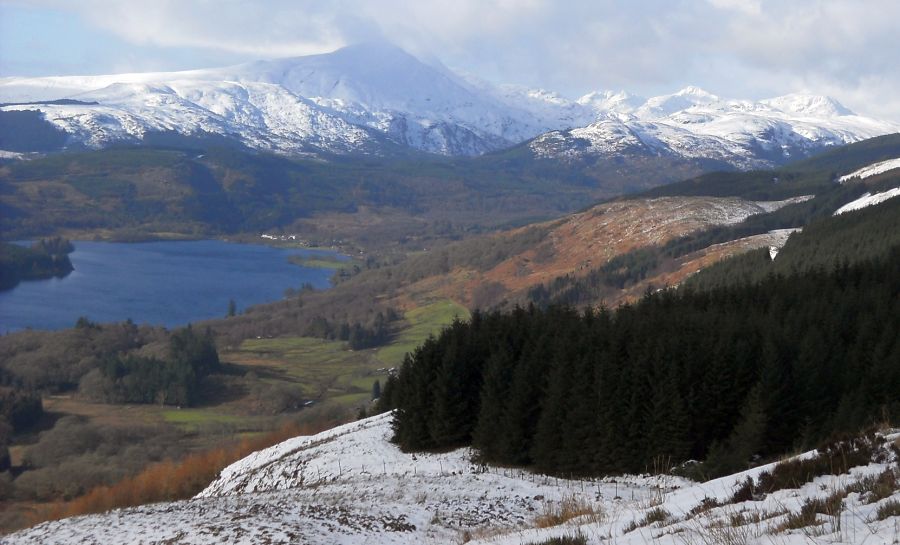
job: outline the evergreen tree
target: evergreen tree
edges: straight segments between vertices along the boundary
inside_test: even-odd
[[[381,398],[382,390],[380,381],[376,380],[373,384],[372,389],[372,394],[371,398],[374,402]]]

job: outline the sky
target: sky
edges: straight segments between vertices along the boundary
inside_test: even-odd
[[[625,90],[643,97],[669,93],[691,84],[726,98],[760,99],[795,92],[831,95],[858,113],[900,121],[900,0],[401,0],[31,0],[0,0],[0,76],[72,75],[176,70],[222,66],[253,60],[329,52],[348,44],[380,39],[391,41],[423,59],[437,58],[447,66],[494,83],[511,83],[547,89],[572,99],[594,90]]]

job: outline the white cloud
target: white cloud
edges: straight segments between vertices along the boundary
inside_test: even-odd
[[[734,10],[747,14],[758,15],[762,12],[761,0],[707,0],[711,5],[717,8],[727,10]]]

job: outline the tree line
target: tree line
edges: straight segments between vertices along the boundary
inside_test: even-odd
[[[90,398],[107,403],[153,403],[163,405],[191,406],[197,402],[203,378],[219,370],[220,364],[211,331],[207,329],[203,334],[197,333],[190,325],[172,333],[168,340],[167,357],[161,358],[136,354],[106,354],[97,368],[82,379],[79,386],[80,393]]]
[[[693,459],[704,460],[708,477],[741,469],[757,457],[771,457],[797,446],[810,446],[837,433],[853,431],[878,419],[900,419],[900,247],[895,247],[882,257],[789,275],[772,274],[759,281],[702,291],[683,289],[648,294],[637,303],[614,311],[604,309],[579,311],[563,306],[517,308],[510,312],[475,313],[469,323],[456,322],[408,356],[399,373],[384,386],[379,409],[396,411],[394,440],[405,450],[430,450],[472,445],[486,462],[532,466],[547,472],[595,475],[636,472]]]
[[[11,243],[0,242],[0,290],[12,289],[22,280],[42,279],[57,276],[64,276],[74,269],[68,256],[75,248],[68,240],[58,237],[47,239],[42,239],[27,247]]]

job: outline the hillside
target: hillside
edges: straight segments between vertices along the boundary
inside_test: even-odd
[[[274,231],[295,234],[330,246],[333,239],[351,239],[362,247],[389,245],[402,238],[457,237],[469,231],[559,215],[617,191],[620,185],[644,184],[635,178],[619,178],[607,187],[595,180],[587,183],[570,171],[536,175],[491,162],[453,161],[437,158],[425,160],[376,160],[350,159],[328,163],[315,160],[296,160],[194,142],[173,143],[169,146],[111,149],[93,152],[59,154],[37,159],[0,164],[0,230],[7,239],[62,233],[123,239],[154,237],[203,237]]]
[[[699,190],[694,180],[676,185],[684,195],[659,196],[648,194],[608,201],[553,221],[473,236],[434,248],[418,249],[397,260],[370,260],[358,273],[341,278],[337,286],[325,293],[302,295],[304,323],[308,316],[366,316],[364,309],[383,310],[393,308],[407,311],[450,299],[469,308],[509,308],[517,303],[566,303],[579,306],[606,304],[610,306],[640,298],[648,288],[678,285],[701,269],[727,257],[758,249],[773,253],[787,241],[790,234],[815,220],[830,217],[837,209],[869,192],[878,193],[900,186],[895,170],[852,183],[838,184],[833,181],[838,175],[855,170],[885,154],[900,153],[896,137],[850,145],[841,152],[839,171],[811,169],[807,173],[773,185],[777,172],[759,172],[752,174],[769,185],[745,188],[727,173],[701,186],[726,196],[695,196]],[[250,310],[243,316],[213,324],[227,338],[239,338],[243,335],[279,335],[304,334],[284,324],[296,321],[296,301],[285,301]],[[756,200],[742,196],[747,193],[781,200]],[[832,165],[835,159],[823,156],[823,160]]]
[[[833,217],[834,211],[869,192],[877,195],[900,185],[893,170],[839,185],[833,180],[893,154],[891,138],[848,146],[837,159],[824,153],[823,160],[839,165],[834,171],[811,167],[796,178],[774,184],[772,172],[755,173],[760,183],[746,194],[724,174],[723,196],[692,196],[690,183],[685,195],[645,196],[607,201],[562,219],[478,236],[438,247],[422,247],[425,236],[407,241],[408,256],[363,259],[336,278],[337,286],[325,292],[298,291],[286,295],[285,300],[248,309],[233,317],[195,325],[213,329],[225,368],[205,386],[202,406],[175,411],[149,405],[125,410],[117,425],[128,415],[139,415],[150,423],[172,423],[180,434],[171,449],[209,447],[224,430],[259,433],[271,419],[268,413],[296,405],[296,400],[334,400],[344,406],[366,406],[376,380],[401,363],[403,356],[457,317],[468,319],[467,308],[511,308],[514,303],[532,301],[541,306],[562,302],[584,307],[639,300],[651,286],[679,284],[698,270],[735,253],[765,258],[765,264],[750,263],[750,267],[763,274],[767,267],[820,263],[805,252],[831,260],[831,251],[818,251],[808,240],[823,240],[836,221],[850,229],[833,241],[853,239],[878,253],[878,239],[889,245],[893,239],[877,233],[894,233],[896,199]],[[95,383],[78,379],[84,371],[79,340],[119,331],[115,326],[92,327],[90,336],[76,329],[54,335],[32,332],[3,339],[11,362],[27,372],[66,339],[65,357],[54,356],[62,372],[71,374],[66,387],[73,399],[45,398],[45,410],[78,416],[95,427],[105,425],[111,406],[80,401],[74,393]],[[386,345],[352,351],[340,331],[357,322],[364,329],[386,324]],[[61,159],[49,158],[30,164],[37,175]],[[148,150],[104,151],[109,160]],[[140,468],[124,465],[107,470],[128,476]],[[40,451],[16,444],[14,458],[20,468],[22,452]],[[315,163],[292,162],[300,176]],[[874,214],[891,224],[876,228],[868,220]],[[219,159],[192,156],[200,164],[220,165]],[[46,434],[48,441],[68,431],[63,425]],[[235,172],[254,172],[238,161],[230,164]],[[190,158],[184,151],[166,150],[177,157]],[[806,237],[788,236],[803,226]],[[41,484],[37,477],[15,485]],[[68,486],[66,479],[55,479],[59,486]],[[77,168],[100,168],[74,162]],[[771,261],[776,248],[787,247]],[[753,194],[778,199],[754,199]],[[734,281],[742,276],[725,273]]]
[[[174,543],[374,543],[542,543],[554,536],[582,535],[588,544],[613,539],[620,543],[720,543],[713,536],[741,540],[737,543],[767,543],[774,539],[784,543],[887,543],[892,539],[900,512],[890,510],[900,496],[896,480],[897,460],[890,446],[897,441],[897,434],[874,438],[872,452],[856,458],[850,467],[750,499],[732,497],[744,481],[776,471],[776,463],[701,484],[666,476],[625,476],[597,481],[556,479],[522,470],[473,465],[466,449],[439,454],[404,454],[386,440],[390,434],[390,416],[381,415],[310,437],[298,437],[244,459],[223,471],[219,479],[193,500],[157,504],[43,524],[5,537],[5,544],[165,542]],[[818,455],[810,451],[795,459],[808,461]],[[831,506],[815,513],[816,504]],[[822,504],[824,497],[839,499]]]

